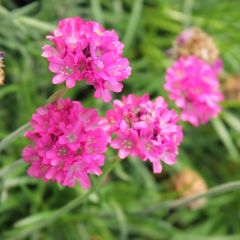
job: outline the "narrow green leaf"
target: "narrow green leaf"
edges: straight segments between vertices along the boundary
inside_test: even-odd
[[[228,151],[230,156],[232,160],[238,162],[239,160],[239,154],[237,149],[233,142],[231,137],[228,131],[222,121],[218,118],[212,120],[212,123],[217,133]]]
[[[97,21],[103,25],[104,25],[103,13],[102,12],[100,0],[91,0],[91,7],[93,14],[94,17],[96,21]]]
[[[13,162],[5,167],[4,166],[1,170],[0,168],[0,177],[2,177],[10,173],[14,172],[14,170],[18,169],[18,168],[23,166],[25,164],[22,159],[18,159],[20,160],[17,160]]]
[[[20,16],[21,15],[25,15],[30,13],[36,10],[39,5],[39,3],[37,2],[33,2],[29,4],[28,4],[25,6],[12,11],[11,14],[15,16],[14,17]]]
[[[14,227],[24,227],[28,225],[32,225],[37,224],[42,221],[44,221],[50,217],[51,217],[53,213],[49,211],[45,211],[47,212],[42,212],[23,219],[19,221],[14,224]]]
[[[124,14],[123,10],[122,1],[123,0],[113,0],[113,7],[115,15],[116,20],[116,24],[118,25],[120,24]]]
[[[93,192],[98,191],[105,178],[113,168],[120,160],[118,159],[112,159],[109,163],[109,164],[105,169],[99,180],[96,183],[89,191],[87,191],[82,195],[77,197],[62,207],[58,209],[53,211],[49,214],[46,212],[38,214],[33,215],[29,217],[27,217],[19,221],[16,225],[14,230],[20,229],[24,226],[27,225],[32,222],[32,219],[34,221],[34,225],[30,225],[33,227],[29,227],[24,233],[23,232],[24,236],[28,236],[29,234],[41,229],[47,226],[52,223],[78,206],[83,202],[88,199],[88,198]]]
[[[238,132],[240,132],[240,119],[234,115],[229,112],[225,112],[222,114],[224,119],[229,125],[230,126],[235,130]]]
[[[4,149],[15,140],[20,136],[24,134],[23,133],[29,128],[29,123],[27,123],[16,130],[3,139],[0,143],[0,152]]]
[[[40,21],[42,20],[36,20],[38,19],[23,16],[19,16],[19,17],[13,20],[17,23],[18,23],[26,25],[33,28],[36,28],[45,32],[47,32],[52,31],[55,27],[55,26],[50,24],[46,22]]]
[[[183,11],[186,15],[188,17],[186,17],[184,22],[183,20],[183,27],[186,28],[190,26],[191,22],[190,20],[191,20],[192,13],[192,9],[194,5],[194,0],[186,0],[184,2]]]
[[[0,92],[0,99],[5,97],[7,95],[11,93],[15,93],[18,89],[18,88],[17,86],[12,84],[13,85],[9,85],[7,86],[1,87]]]
[[[137,29],[138,24],[140,19],[142,9],[143,1],[144,0],[135,0],[132,10],[132,11],[127,27],[125,35],[123,39],[123,41],[125,44],[125,50],[127,50],[130,48],[135,36]]]
[[[116,215],[117,220],[119,224],[119,228],[121,233],[121,235],[120,239],[123,240],[127,240],[128,238],[128,227],[126,217],[120,205],[115,201],[111,201],[111,206],[112,206],[114,211]]]

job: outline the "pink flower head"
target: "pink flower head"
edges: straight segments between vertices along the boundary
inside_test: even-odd
[[[110,136],[114,136],[110,140],[110,146],[115,149],[119,149],[118,154],[121,159],[123,159],[130,155],[139,157],[144,161],[149,160],[153,165],[153,169],[154,173],[160,173],[162,169],[161,160],[168,164],[174,164],[176,160],[176,156],[178,152],[178,146],[182,140],[183,135],[181,127],[177,125],[178,117],[174,110],[169,110],[165,101],[162,97],[158,97],[154,102],[150,101],[148,94],[143,96],[128,95],[127,97],[123,97],[121,101],[115,100],[113,104],[113,109],[107,111],[106,117],[103,122],[103,125]]]
[[[50,180],[58,182],[62,185],[72,187],[79,181],[82,187],[86,189],[91,186],[88,174],[101,175],[101,167],[104,163],[104,153],[106,150],[107,140],[107,136],[100,126],[100,117],[95,109],[84,109],[80,102],[60,99],[56,102],[37,109],[36,113],[34,113],[30,122],[32,129],[24,135],[33,143],[31,145],[24,148],[22,154],[24,160],[30,164],[28,171],[29,175],[49,181]]]
[[[43,48],[42,56],[47,58],[49,62],[49,70],[56,74],[51,81],[55,84],[59,84],[66,81],[66,87],[71,88],[75,86],[77,81],[85,80],[87,84],[91,85],[95,88],[95,92],[94,96],[97,98],[103,98],[104,102],[109,102],[111,99],[111,92],[121,92],[123,87],[122,81],[129,77],[131,70],[128,59],[122,57],[124,45],[120,41],[115,31],[105,30],[99,23],[92,21],[86,21],[78,17],[67,18],[60,21],[57,29],[48,36],[47,39],[54,43],[54,47],[46,44]]]
[[[178,60],[173,66],[167,70],[165,88],[168,91],[170,99],[175,100],[176,106],[182,109],[181,117],[183,121],[187,121],[196,126],[206,123],[210,119],[217,116],[221,109],[219,102],[223,100],[223,96],[219,88],[219,82],[217,78],[216,73],[209,65],[202,60],[192,56],[188,57],[183,57]]]

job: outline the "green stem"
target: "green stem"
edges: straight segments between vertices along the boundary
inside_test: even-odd
[[[104,20],[102,11],[101,7],[101,3],[100,0],[92,0],[90,1],[91,3],[91,8],[95,19],[102,25],[104,25]]]
[[[0,16],[2,14],[3,15],[7,15],[9,13],[4,7],[0,6]]]
[[[21,24],[22,24],[39,29],[43,31],[44,31],[48,32],[53,30],[55,27],[55,26],[50,24],[46,22],[44,22],[39,20],[24,16],[20,16],[13,21],[15,21]]]
[[[143,214],[155,212],[158,210],[165,209],[174,209],[180,207],[185,206],[192,202],[202,198],[215,196],[224,193],[229,192],[235,190],[240,189],[240,181],[233,181],[235,182],[224,183],[226,184],[219,185],[208,190],[207,192],[193,195],[192,196],[176,200],[166,201],[146,209],[144,211],[133,213],[136,214]]]
[[[1,178],[11,172],[12,172],[19,167],[25,165],[25,162],[21,159],[15,161],[9,165],[6,165],[8,166],[2,168],[1,170],[0,168],[0,178]]]
[[[0,142],[0,152],[16,139],[16,138],[24,133],[29,127],[30,126],[29,123],[27,123],[17,129],[6,137]]]
[[[0,152],[4,149],[15,140],[25,132],[30,126],[30,124],[28,123],[26,123],[4,138],[0,143]],[[57,99],[61,98],[65,95],[68,90],[66,87],[63,88],[55,92],[47,99],[47,103],[54,103]]]
[[[63,87],[65,88],[60,89],[55,92],[47,99],[47,103],[52,103],[56,102],[59,98],[61,98],[66,94],[69,89],[67,87]]]
[[[185,0],[184,3],[183,11],[186,16],[188,16],[184,19],[183,23],[183,27],[186,28],[190,26],[192,13],[193,4],[194,0]]]
[[[83,200],[88,199],[86,198],[94,192],[97,192],[104,181],[105,177],[109,174],[114,167],[120,160],[118,159],[113,159],[102,174],[96,184],[87,192],[83,195],[78,197],[71,201],[69,203],[57,210],[56,211],[56,217],[53,218],[55,219],[63,215],[72,210],[81,204]]]
[[[36,231],[45,227],[52,223],[58,219],[62,216],[71,211],[77,207],[84,201],[94,192],[95,192],[99,191],[100,187],[103,183],[106,176],[109,174],[116,164],[120,162],[121,161],[117,158],[114,159],[108,162],[110,162],[110,163],[99,178],[99,179],[93,187],[82,195],[74,199],[62,207],[52,212],[47,212],[38,214],[24,219],[19,222],[15,225],[15,227],[20,228],[25,226],[33,222],[32,220],[37,219],[34,223],[33,227],[28,230],[31,232]],[[29,233],[27,230],[26,235],[26,237]]]
[[[5,8],[1,6],[0,7],[0,15],[4,15],[12,19],[13,21],[14,22],[39,29],[47,32],[52,31],[55,27],[55,25],[50,24],[46,22],[40,20],[25,16],[19,15],[19,11],[17,15],[16,11],[9,11]]]
[[[125,51],[127,51],[130,47],[134,39],[136,31],[137,31],[137,26],[140,20],[142,9],[143,4],[143,0],[135,0],[135,1],[132,8],[132,12],[130,16],[126,30],[125,37],[124,35],[123,41],[125,45]]]

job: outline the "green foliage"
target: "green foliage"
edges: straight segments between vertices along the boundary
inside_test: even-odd
[[[239,103],[229,104],[225,101],[223,112],[219,118],[204,126],[196,128],[184,124],[185,136],[176,166],[172,167],[164,166],[164,173],[154,177],[149,166],[138,159],[128,159],[115,166],[109,176],[100,183],[98,178],[93,178],[95,191],[85,192],[78,186],[72,189],[63,188],[57,184],[41,182],[27,176],[26,165],[20,160],[21,150],[27,141],[20,136],[23,130],[18,128],[27,122],[37,107],[44,104],[49,96],[60,87],[54,87],[51,83],[52,74],[48,71],[47,61],[41,57],[41,47],[46,43],[45,36],[56,26],[58,19],[76,15],[101,22],[107,28],[115,28],[126,45],[125,54],[130,60],[133,75],[125,83],[124,94],[132,92],[139,95],[148,91],[153,98],[159,95],[167,96],[163,88],[165,69],[172,63],[165,57],[165,51],[170,47],[175,36],[186,26],[199,26],[214,37],[221,52],[226,73],[239,73],[240,65],[240,43],[239,1],[218,0],[184,1],[172,0],[168,1],[160,0],[67,0],[44,0],[34,1],[0,0],[0,49],[6,53],[5,61],[6,81],[4,86],[0,88],[0,138],[0,146],[0,239],[8,240],[27,239],[36,240],[40,239],[49,240],[55,239],[72,240],[150,239],[169,240],[234,240],[240,239],[240,191],[223,194],[210,198],[204,208],[197,210],[191,210],[184,205],[170,210],[164,205],[166,201],[176,199],[176,194],[171,187],[170,179],[176,170],[186,167],[192,167],[203,176],[209,187],[217,186],[222,183],[239,180],[240,158],[240,118]],[[84,105],[97,107],[102,115],[108,106],[100,101],[92,98],[92,89],[80,83],[77,88],[68,92],[66,96],[83,101]],[[109,152],[108,156],[112,156],[116,152]],[[110,164],[107,156],[106,165]],[[19,130],[11,134],[15,129]]]

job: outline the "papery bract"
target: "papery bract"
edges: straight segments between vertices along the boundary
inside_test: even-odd
[[[88,175],[90,174],[101,175],[101,167],[104,163],[104,153],[106,150],[107,140],[107,136],[100,126],[100,117],[95,109],[85,109],[80,102],[60,99],[56,102],[37,109],[36,113],[34,113],[30,122],[32,129],[24,134],[33,144],[24,148],[22,154],[24,160],[30,164],[28,171],[29,175],[48,181],[50,180],[58,182],[62,185],[72,187],[79,181],[83,188],[89,188],[91,184]]]

